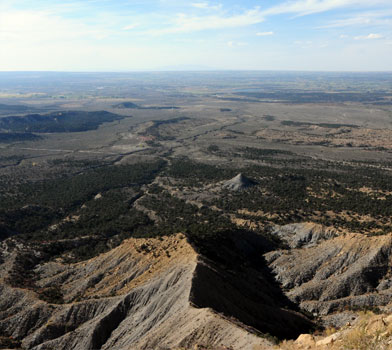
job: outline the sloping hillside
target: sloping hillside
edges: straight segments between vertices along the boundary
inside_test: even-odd
[[[381,307],[390,303],[392,295],[391,267],[392,259],[392,235],[377,236],[349,233],[338,235],[333,229],[308,223],[282,226],[276,228],[274,234],[279,235],[292,249],[268,252],[265,256],[268,263],[288,297],[309,312],[324,316],[333,312],[342,311],[346,309],[357,309]]]
[[[29,250],[27,246],[13,246],[10,239],[3,243],[3,259],[1,279],[0,318],[0,332],[24,349],[123,349],[190,348],[195,345],[218,346],[222,345],[236,349],[251,349],[255,346],[269,347],[269,342],[260,336],[264,332],[277,332],[281,321],[288,325],[289,333],[295,336],[309,329],[311,324],[301,314],[283,309],[284,301],[273,295],[276,291],[274,286],[262,272],[253,266],[244,266],[239,248],[248,250],[249,238],[244,240],[246,246],[240,247],[222,245],[221,255],[212,260],[212,252],[207,246],[197,252],[182,234],[169,237],[149,239],[130,239],[111,251],[84,262],[69,264],[59,261],[51,261],[36,266],[34,272],[37,277],[34,288],[15,288],[10,285],[10,273],[17,261],[17,255]],[[233,269],[224,271],[225,256],[230,259],[237,255],[242,274],[233,264]]]

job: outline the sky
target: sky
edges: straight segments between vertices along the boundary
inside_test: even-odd
[[[0,0],[0,71],[108,71],[215,70],[279,70],[334,71],[392,71],[392,0],[214,0],[208,1],[152,0]]]

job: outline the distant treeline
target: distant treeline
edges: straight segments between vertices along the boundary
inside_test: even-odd
[[[157,120],[153,121],[151,126],[147,128],[143,134],[151,136],[153,136],[158,140],[173,140],[176,138],[173,136],[169,136],[161,135],[159,129],[160,125],[165,125],[176,124],[186,120],[187,120],[191,119],[187,117],[177,117],[179,118],[175,118],[166,120]]]
[[[98,129],[97,128],[103,123],[124,119],[125,117],[105,111],[86,112],[84,111],[66,111],[62,112],[55,112],[48,114],[30,114],[23,116],[13,116],[0,118],[0,130],[19,133],[24,132],[48,133],[59,132],[78,132]]]
[[[287,120],[283,120],[285,121],[281,121],[281,125],[288,126],[317,126],[327,128],[338,128],[342,127],[359,128],[359,126],[358,125],[350,124],[330,123],[317,123],[303,122]]]
[[[140,106],[132,102],[123,102],[112,106],[115,108],[124,109],[133,109],[152,110],[165,110],[180,109],[180,107],[172,106],[147,106],[149,107]]]
[[[8,143],[20,141],[33,141],[38,140],[43,138],[39,136],[31,133],[23,133],[17,132],[19,133],[11,132],[0,132],[0,143]]]
[[[392,104],[391,100],[386,100],[386,98],[391,96],[382,92],[355,93],[347,92],[333,92],[329,93],[325,92],[289,92],[283,91],[265,92],[262,91],[258,92],[238,92],[237,95],[244,96],[248,99],[251,98],[255,99],[268,100],[268,102],[274,101],[294,103],[332,103],[355,102],[365,103],[386,104]],[[249,101],[243,100],[246,102],[256,102],[258,101]]]
[[[17,113],[19,112],[22,113],[24,112],[33,110],[34,108],[23,105],[15,105],[1,104],[0,102],[0,112],[4,112]]]

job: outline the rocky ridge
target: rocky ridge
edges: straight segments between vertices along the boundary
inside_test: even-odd
[[[62,303],[40,300],[36,290],[12,287],[9,282],[9,274],[18,254],[29,247],[16,247],[3,250],[3,262],[0,289],[0,333],[16,342],[23,349],[45,350],[54,349],[152,349],[191,348],[197,345],[230,347],[234,349],[252,349],[256,346],[268,348],[271,344],[261,336],[261,332],[276,332],[281,323],[289,324],[287,335],[295,336],[309,328],[311,324],[302,315],[284,308],[285,303],[275,298],[275,287],[254,267],[242,267],[242,274],[222,269],[222,259],[212,260],[207,249],[204,253],[198,252],[181,233],[171,237],[148,239],[129,239],[113,250],[89,260],[72,264],[66,264],[60,261],[50,261],[36,265],[34,270],[37,276],[36,287],[43,290],[57,286],[62,296]],[[230,250],[223,246],[223,255],[237,254],[235,249]],[[250,240],[245,237],[242,249],[250,249]],[[254,284],[260,284],[259,288],[253,289]]]
[[[387,313],[391,312],[392,285],[391,281],[392,235],[374,236],[352,233],[341,234],[332,228],[310,223],[301,223],[272,227],[270,234],[283,242],[279,247],[264,236],[250,231],[227,232],[196,241],[179,234],[168,237],[143,239],[139,238],[128,239],[119,246],[92,259],[76,263],[66,263],[60,259],[40,260],[42,252],[8,239],[1,244],[0,292],[0,335],[0,345],[11,341],[22,349],[42,350],[47,349],[188,349],[198,346],[247,350],[271,349],[273,345],[264,336],[268,334],[293,339],[310,330],[313,324],[300,313],[297,306],[315,315],[320,323],[328,326],[341,327],[357,318],[358,309],[380,308]],[[12,280],[20,256],[34,267],[34,287],[15,286]],[[42,299],[42,291],[53,292]]]

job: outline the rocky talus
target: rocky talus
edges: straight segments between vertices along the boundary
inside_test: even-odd
[[[198,252],[181,233],[174,236],[157,239],[129,239],[113,250],[89,260],[77,263],[65,263],[59,259],[38,263],[41,253],[27,246],[17,245],[10,239],[2,243],[2,260],[0,276],[0,337],[4,345],[10,343],[22,349],[47,350],[130,349],[190,349],[197,345],[216,347],[226,346],[235,349],[255,349],[270,348],[270,343],[262,337],[262,333],[280,333],[282,323],[287,325],[286,336],[295,337],[309,329],[311,324],[304,316],[290,309],[291,305],[287,298],[278,292],[272,278],[266,276],[265,263],[259,266],[255,264],[247,266],[241,259],[241,252],[248,254],[258,244],[245,237],[222,246],[216,257],[209,246]],[[20,256],[30,252],[30,263],[34,265],[33,275],[34,282],[24,287],[14,285],[11,278],[16,278],[14,270]],[[46,297],[42,298],[43,291],[46,291]],[[233,266],[227,268],[229,260]]]

